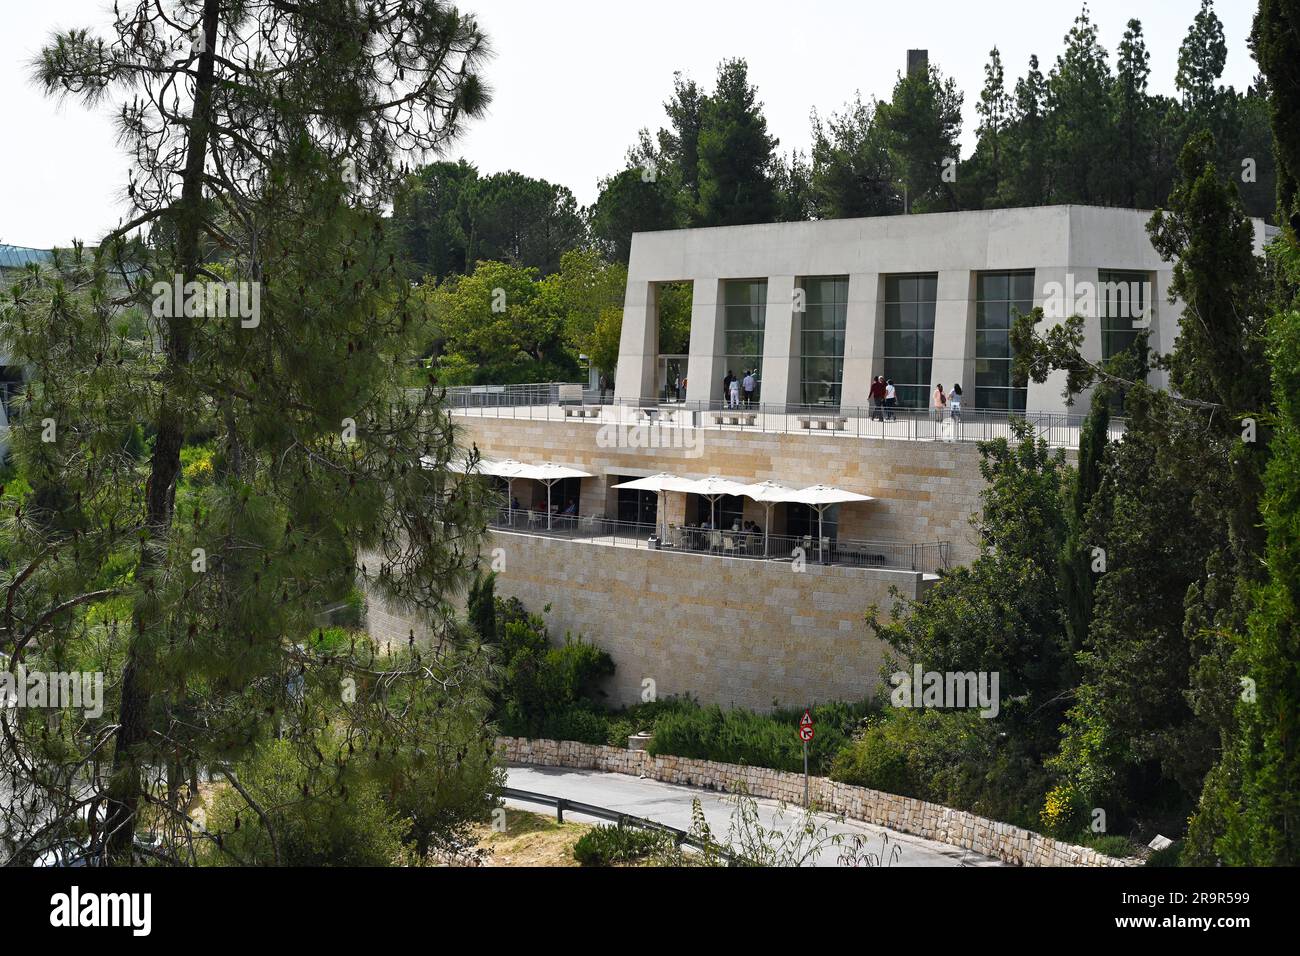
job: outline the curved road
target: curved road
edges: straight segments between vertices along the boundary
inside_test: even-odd
[[[698,798],[708,822],[716,837],[725,838],[735,806],[732,795],[614,773],[558,767],[510,765],[507,769],[507,786],[564,798],[638,816],[685,830],[690,830],[692,801]],[[868,850],[880,853],[884,835],[901,847],[901,856],[892,866],[1003,866],[1001,862],[956,847],[853,820],[840,821],[830,814],[817,814],[819,821],[826,824],[828,833],[846,835],[845,845],[858,835],[866,836]],[[778,801],[756,799],[761,823],[766,829],[777,825],[782,831],[796,825],[801,817],[801,808],[787,807],[783,812]],[[835,866],[844,847],[824,847],[815,864],[819,866]],[[507,799],[509,807],[553,814],[552,808]],[[566,810],[565,819],[595,823],[607,822]]]

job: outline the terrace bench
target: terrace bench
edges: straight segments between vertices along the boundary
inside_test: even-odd
[[[752,412],[729,411],[713,412],[713,420],[715,424],[752,425],[756,424],[757,414]]]
[[[847,417],[828,415],[798,415],[796,417],[800,424],[801,428],[809,430],[844,430],[848,421]]]
[[[582,418],[591,417],[599,417],[601,409],[600,405],[565,405],[564,410],[565,418],[574,417],[578,417]]]

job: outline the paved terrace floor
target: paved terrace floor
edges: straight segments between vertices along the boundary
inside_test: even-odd
[[[1013,439],[1010,414],[1003,412],[965,411],[957,421],[947,416],[937,421],[933,415],[909,410],[898,411],[895,420],[879,420],[860,409],[769,410],[765,407],[705,410],[685,405],[666,404],[648,407],[617,405],[506,404],[452,407],[454,416],[564,422],[600,427],[655,426],[669,432],[682,431],[681,445],[690,446],[684,434],[694,430],[795,434],[854,439],[975,442],[997,438]],[[1047,412],[1026,412],[1022,416],[1051,447],[1078,449],[1083,415]],[[1123,421],[1112,420],[1108,429],[1113,440],[1123,436]],[[673,447],[671,439],[660,440],[660,447]]]

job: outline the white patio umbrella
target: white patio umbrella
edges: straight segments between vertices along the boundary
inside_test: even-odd
[[[764,557],[768,556],[768,536],[770,532],[772,507],[777,503],[791,501],[790,495],[797,494],[796,490],[769,480],[747,486],[744,495],[762,504],[765,509],[764,540]]]
[[[552,486],[558,481],[570,478],[577,478],[594,477],[592,474],[581,470],[548,462],[544,462],[538,465],[524,464],[519,467],[514,477],[520,477],[539,481],[546,485],[547,491],[547,525],[549,531],[552,527],[551,500]]]
[[[717,499],[724,496],[737,496],[744,495],[750,486],[739,482],[717,476],[709,476],[703,479],[692,481],[689,491],[700,495],[710,501],[711,507],[710,513],[713,530],[718,530],[715,514]]]
[[[662,531],[666,533],[666,509],[662,507],[662,496],[664,492],[677,492],[688,493],[693,491],[694,481],[666,473],[659,473],[654,475],[616,484],[611,487],[622,489],[652,491],[656,493],[657,513],[659,517]]]
[[[482,458],[477,463],[473,473],[504,478],[507,483],[507,498],[508,522],[513,523],[513,500],[512,483],[515,478],[522,477],[521,470],[530,467],[516,460],[511,459],[497,460]],[[449,471],[459,474],[471,473],[466,460],[453,459],[446,464]],[[426,468],[434,466],[432,456],[422,456],[421,464]]]
[[[818,532],[819,562],[823,557],[823,546],[822,525],[825,508],[835,504],[851,502],[876,500],[871,496],[858,494],[822,484],[818,484],[794,492],[786,501],[805,504],[816,509],[818,514]]]

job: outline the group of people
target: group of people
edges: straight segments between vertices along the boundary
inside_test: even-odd
[[[877,376],[873,379],[869,393],[871,409],[871,420],[894,421],[896,417],[897,395],[893,381],[882,376]]]
[[[723,391],[724,401],[732,408],[741,407],[742,403],[746,406],[753,405],[757,382],[753,370],[744,370],[744,376],[738,379],[729,368],[723,380]]]
[[[897,393],[893,381],[882,376],[876,376],[872,381],[869,393],[871,410],[870,415],[871,420],[888,421],[896,421]],[[936,383],[931,396],[931,408],[936,422],[943,422],[946,412],[955,421],[961,421],[961,407],[962,389],[959,383],[954,383],[950,391],[945,391],[941,383]]]
[[[738,533],[748,533],[761,535],[764,529],[755,522],[748,520],[733,519],[731,527],[716,529]],[[688,530],[694,530],[709,531],[714,530],[713,523],[710,517],[705,517],[697,529],[687,525]]]
[[[936,382],[931,398],[931,405],[936,423],[943,422],[945,410],[949,412],[951,419],[956,422],[961,420],[961,404],[962,390],[960,384],[954,383],[950,392],[945,393],[942,384]]]

